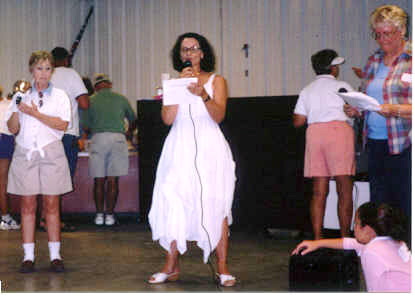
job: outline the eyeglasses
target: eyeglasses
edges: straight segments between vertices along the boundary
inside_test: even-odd
[[[188,53],[189,51],[192,54],[196,53],[199,49],[200,51],[200,48],[196,46],[192,46],[194,47],[185,47],[181,48],[181,53],[184,54]]]
[[[42,100],[43,96],[43,93],[41,92],[38,93],[40,99],[39,102],[39,107],[40,109],[43,105],[43,98]]]
[[[395,31],[384,32],[380,32],[372,31],[371,34],[372,38],[376,40],[379,40],[382,36],[387,39],[391,39],[393,36],[398,30],[393,30]]]

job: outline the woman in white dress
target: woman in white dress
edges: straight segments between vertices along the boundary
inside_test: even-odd
[[[211,252],[216,249],[218,277],[222,286],[233,286],[237,280],[230,273],[227,266],[227,257],[229,226],[232,222],[231,210],[235,183],[235,166],[229,146],[218,125],[224,118],[227,104],[227,89],[226,80],[221,76],[213,74],[215,59],[213,49],[204,37],[195,33],[186,33],[178,37],[171,54],[174,69],[180,73],[180,78],[197,77],[197,82],[189,85],[188,90],[198,97],[192,104],[163,106],[161,114],[164,123],[172,126],[164,144],[158,165],[151,208],[149,214],[149,221],[152,231],[153,240],[158,240],[161,246],[167,251],[165,264],[161,271],[151,276],[148,282],[154,284],[177,280],[179,275],[179,254],[185,254],[187,241],[195,241],[203,251],[205,264]]]

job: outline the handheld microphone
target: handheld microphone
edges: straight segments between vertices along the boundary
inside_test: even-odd
[[[182,69],[180,70],[184,70],[183,69],[188,67],[192,67],[192,62],[190,60],[186,60],[182,65]]]
[[[16,100],[15,98],[16,105],[19,105],[21,103],[23,94],[19,91],[17,92],[16,92],[14,96],[15,96]]]

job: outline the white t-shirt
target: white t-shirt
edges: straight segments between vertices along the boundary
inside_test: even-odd
[[[70,124],[64,134],[69,134],[79,136],[79,121],[78,104],[77,99],[80,95],[87,94],[88,92],[83,82],[81,77],[74,69],[66,67],[56,67],[51,79],[51,81],[54,87],[64,90],[70,99],[71,104],[72,116]]]
[[[9,130],[7,125],[7,121],[6,118],[7,114],[6,114],[12,101],[13,100],[9,100],[6,98],[2,98],[0,101],[0,133],[3,134],[12,135],[12,134]]]
[[[310,124],[319,122],[344,121],[351,122],[350,118],[344,113],[343,109],[344,101],[337,93],[340,88],[344,88],[349,92],[354,90],[348,83],[342,81],[338,81],[333,75],[318,75],[315,80],[305,87],[301,92],[294,111],[294,114],[303,115],[307,117],[307,123]]]
[[[29,150],[27,157],[29,161],[33,152],[38,151],[43,158],[44,152],[42,148],[51,143],[57,140],[61,140],[63,136],[64,132],[50,127],[41,122],[37,119],[31,116],[21,112],[17,108],[16,103],[17,93],[13,99],[9,109],[7,113],[6,120],[9,119],[13,112],[19,112],[19,117],[20,129],[16,139],[17,144]],[[70,122],[71,118],[71,107],[69,98],[64,91],[50,85],[43,93],[43,97],[41,99],[38,93],[34,88],[21,96],[22,98],[21,102],[31,105],[31,102],[38,106],[39,112],[54,117],[58,117],[64,121]],[[42,106],[40,106],[40,101],[42,100]]]

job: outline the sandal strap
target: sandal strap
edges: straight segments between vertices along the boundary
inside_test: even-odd
[[[159,272],[154,274],[153,273],[152,278],[155,279],[150,281],[152,282],[161,282],[165,281],[168,277],[169,275],[166,273]]]
[[[178,274],[178,272],[166,273],[159,272],[157,273],[156,273],[151,276],[153,279],[154,280],[149,280],[150,283],[162,283],[169,279],[171,277]]]
[[[223,285],[226,281],[235,280],[237,279],[233,276],[228,274],[220,274],[219,276],[221,284]]]

